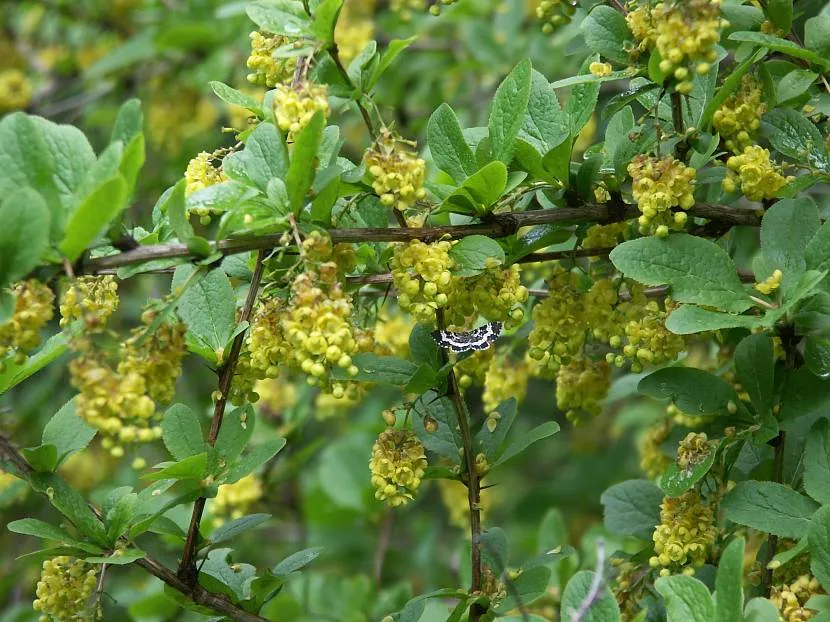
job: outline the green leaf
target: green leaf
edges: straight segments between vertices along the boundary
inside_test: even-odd
[[[186,183],[183,178],[172,188],[163,205],[163,210],[166,211],[168,219],[173,230],[180,241],[186,243],[196,235],[188,219],[186,211]]]
[[[795,58],[799,58],[820,66],[825,67],[830,66],[830,62],[812,51],[805,49],[793,42],[776,36],[757,32],[753,32],[741,31],[732,33],[729,37],[730,40],[750,43],[770,49]]]
[[[517,65],[499,86],[493,99],[488,126],[492,150],[495,159],[507,164],[513,159],[514,142],[522,126],[530,95],[532,66],[529,59],[525,59]]]
[[[504,613],[514,609],[518,606],[531,604],[546,593],[552,572],[551,568],[544,566],[536,566],[521,573],[513,582],[512,588],[508,592],[507,598],[493,609],[497,612]],[[599,620],[602,618],[585,618],[584,620]]]
[[[830,506],[825,505],[815,513],[809,527],[808,534],[808,540],[811,563],[810,567],[813,575],[817,578],[826,591],[830,586]]]
[[[246,11],[251,20],[266,31],[276,34],[284,35],[293,38],[299,38],[312,35],[312,21],[305,12],[302,5],[294,0],[261,0],[249,4]]]
[[[120,536],[126,532],[134,516],[138,501],[138,494],[131,492],[120,497],[113,507],[106,513],[105,522],[107,529],[107,535],[111,542],[115,542]]]
[[[226,103],[248,109],[259,117],[263,117],[263,111],[258,101],[252,97],[219,81],[210,81],[210,86],[213,91],[220,99]]]
[[[190,333],[215,353],[223,350],[229,341],[236,326],[236,298],[228,277],[220,268],[212,270],[185,291],[178,303],[178,314],[187,325]],[[172,288],[174,292],[183,285],[196,269],[190,265],[177,268],[174,274]]]
[[[742,583],[743,579],[743,563],[745,543],[743,538],[736,538],[726,547],[719,560],[716,578],[715,605],[715,622],[740,622],[742,618],[744,595]]]
[[[37,473],[32,476],[30,480],[33,490],[46,495],[53,506],[75,525],[81,534],[91,538],[99,544],[107,544],[107,539],[103,525],[98,519],[87,504],[85,499],[76,491],[71,488],[62,478],[52,473]]]
[[[456,182],[460,183],[469,176],[475,173],[478,168],[472,151],[465,140],[458,120],[453,110],[448,104],[444,103],[431,115],[427,128],[428,144],[434,161],[438,168],[448,173]]]
[[[134,98],[124,102],[119,109],[112,131],[110,143],[114,143],[120,141],[126,146],[137,136],[143,133],[143,115],[140,100]]]
[[[804,339],[804,357],[806,365],[812,373],[820,377],[826,377],[830,376],[830,339],[822,338],[818,338],[809,336]]]
[[[763,126],[772,146],[782,154],[791,158],[800,163],[805,163],[826,172],[830,172],[830,157],[820,132],[810,121],[799,112],[788,108],[776,108],[763,117]]]
[[[713,306],[725,311],[740,312],[750,307],[751,302],[738,277],[734,263],[722,248],[707,240],[686,234],[673,234],[664,240],[651,236],[625,242],[615,248],[609,256],[615,266],[627,276],[647,285],[669,284],[672,288],[672,297],[678,301]]]
[[[718,451],[718,443],[714,443],[710,445],[708,453],[702,460],[686,469],[680,468],[676,461],[672,463],[661,476],[659,482],[661,489],[670,497],[678,497],[690,489],[706,475],[713,465]]]
[[[229,560],[232,549],[224,548],[210,551],[200,567],[200,583],[212,591],[219,591],[228,595],[238,602],[248,600],[251,596],[251,586],[256,574],[256,568],[250,564],[242,563],[229,564]]]
[[[339,15],[345,0],[323,0],[315,9],[312,29],[314,34],[319,42],[325,44],[324,47],[330,47],[334,42],[334,34]]]
[[[508,179],[508,172],[506,167],[502,162],[494,161],[486,165],[465,180],[460,187],[448,196],[445,200],[444,205],[449,206],[459,213],[470,215],[484,215],[489,209],[502,195],[506,187]]]
[[[534,147],[541,157],[561,144],[570,136],[569,120],[566,114],[561,110],[557,96],[546,78],[540,72],[533,70],[531,77],[531,85],[527,110],[518,137]]]
[[[510,249],[509,258],[505,263],[509,265],[530,254],[554,244],[559,244],[568,240],[572,235],[572,231],[550,224],[548,225],[539,225],[529,228],[521,235],[517,236],[515,242],[511,244]]]
[[[795,199],[784,199],[774,204],[764,215],[761,228],[761,242],[763,256],[770,267],[781,269],[783,273],[783,288],[786,294],[798,281],[807,269],[805,257],[806,249],[821,225],[817,206],[811,198],[803,197]],[[768,275],[758,275],[763,278]]]
[[[815,81],[819,74],[808,70],[796,69],[787,74],[777,82],[776,87],[777,101],[781,103],[787,102],[804,94]]]
[[[160,464],[161,469],[152,473],[143,476],[144,480],[155,481],[169,479],[181,480],[192,479],[201,480],[205,477],[208,462],[207,457],[207,452],[202,453],[190,456],[176,462],[169,462]]]
[[[764,598],[757,597],[752,599],[748,602],[744,611],[744,615],[743,622],[779,622],[779,612],[777,607],[770,601]]]
[[[805,36],[804,42],[806,47],[820,56],[825,59],[830,58],[830,15],[824,14],[814,16],[806,21],[804,26]]]
[[[418,370],[418,366],[410,361],[404,359],[388,356],[379,356],[373,353],[364,353],[353,356],[353,361],[359,370],[359,374],[351,379],[358,381],[389,384],[397,386],[406,386]],[[344,378],[349,377],[343,374]]]
[[[90,426],[76,413],[74,399],[66,403],[49,421],[44,428],[41,442],[45,445],[51,444],[56,448],[58,465],[71,455],[87,447],[96,434],[96,429]]]
[[[29,357],[23,364],[19,365],[10,360],[5,362],[6,370],[0,374],[0,394],[4,393],[33,375],[63,355],[68,349],[68,339],[66,333],[59,333],[49,339],[35,355]]]
[[[49,245],[50,215],[44,201],[35,191],[28,188],[23,188],[0,196],[7,197],[0,204],[0,268],[0,288],[23,278],[37,266],[42,255]]]
[[[765,9],[766,14],[777,29],[785,32],[789,31],[792,25],[793,17],[793,0],[768,0]]]
[[[103,552],[101,548],[94,545],[77,540],[68,534],[62,529],[40,520],[32,518],[26,518],[10,522],[7,526],[8,530],[14,533],[31,536],[54,542],[64,546],[74,547],[92,553],[98,553]]]
[[[584,37],[586,45],[593,51],[610,60],[623,64],[628,65],[630,60],[627,50],[634,38],[629,30],[625,17],[621,12],[609,6],[598,5],[594,8],[582,22],[580,27]]]
[[[675,575],[667,577],[660,577],[655,582],[655,588],[664,597],[667,617],[667,622],[713,622],[715,618],[715,609],[713,601],[708,589],[702,582],[695,578],[683,575]]]
[[[273,567],[271,571],[275,576],[286,577],[292,573],[302,569],[322,554],[324,550],[323,547],[311,547],[292,554]]]
[[[830,222],[822,225],[810,240],[805,249],[805,258],[808,269],[824,271],[830,269]]]
[[[816,503],[787,486],[775,482],[750,480],[741,482],[725,497],[722,505],[726,518],[738,524],[748,526],[763,532],[787,538],[798,539],[806,534],[810,524],[810,517],[818,507]]]
[[[128,198],[134,192],[138,176],[146,160],[146,148],[144,134],[140,134],[131,139],[124,150],[118,169],[121,174],[124,178],[127,184],[127,192]]]
[[[110,555],[106,556],[95,556],[85,557],[84,561],[88,563],[95,563],[111,565],[127,565],[146,557],[146,553],[139,549],[131,548],[119,549],[115,551]]]
[[[455,275],[463,277],[474,276],[481,273],[491,265],[503,265],[505,260],[505,254],[500,244],[493,239],[480,235],[474,235],[463,239],[453,246],[449,253],[455,264],[453,271]]]
[[[511,399],[499,405],[496,410],[500,417],[492,431],[488,424],[489,418],[484,421],[481,428],[474,438],[473,445],[476,456],[480,453],[484,454],[491,463],[496,459],[513,424],[517,413],[517,402],[515,398]]]
[[[800,305],[798,310],[793,317],[797,334],[820,338],[824,338],[830,335],[830,294],[820,292],[810,298]]]
[[[325,117],[321,111],[317,111],[309,122],[297,135],[291,155],[291,160],[285,179],[291,204],[295,214],[299,213],[306,201],[306,194],[312,185],[318,163],[317,153],[322,141],[325,124]]]
[[[630,480],[611,486],[601,496],[600,501],[604,508],[604,526],[609,532],[624,535],[632,535],[650,543],[655,526],[660,523],[660,506],[664,496],[662,490],[652,482],[647,480]]]
[[[675,334],[684,335],[731,328],[744,328],[751,329],[762,324],[762,318],[758,316],[739,315],[709,310],[692,305],[683,305],[671,313],[666,321],[666,328]]]
[[[695,416],[710,415],[731,416],[729,403],[732,402],[732,410],[740,402],[733,385],[721,378],[703,370],[689,367],[667,367],[658,370],[645,377],[639,382],[638,391],[656,399],[669,399],[685,414]]]
[[[375,87],[378,81],[399,55],[417,39],[417,35],[404,39],[393,39],[388,43],[387,47],[383,52],[371,75],[364,85],[364,90],[368,92]]]
[[[771,418],[774,398],[774,379],[775,357],[774,348],[771,338],[765,332],[745,337],[738,345],[735,351],[735,369],[742,387],[747,392],[756,411],[762,419]]]
[[[821,504],[830,504],[830,422],[823,418],[816,421],[810,430],[806,440],[804,455],[804,470],[803,481],[805,492]]]
[[[598,99],[601,83],[590,74],[589,67],[591,63],[598,60],[597,56],[591,55],[584,61],[579,73],[594,79],[592,81],[575,85],[572,89],[565,106],[565,112],[570,120],[571,136],[575,139],[593,115]]]
[[[584,570],[575,574],[568,582],[563,592],[561,610],[563,614],[562,619],[568,619],[576,613],[589,596],[592,584],[595,578],[595,572]],[[603,580],[600,590],[585,614],[579,618],[583,622],[617,622],[621,619],[619,606],[609,588]]]
[[[266,522],[271,518],[270,514],[259,513],[249,515],[224,523],[212,532],[209,539],[209,545],[214,546],[229,541],[242,534],[247,532],[260,525]]]
[[[103,183],[88,195],[71,215],[66,225],[64,237],[59,246],[60,251],[73,263],[84,251],[100,234],[104,232],[109,224],[127,206],[128,192],[128,186],[124,177],[119,174]]]
[[[559,432],[560,428],[559,424],[553,421],[549,421],[538,426],[532,429],[510,443],[494,464],[493,468],[505,463],[521,453],[533,444],[539,441],[549,437]]]
[[[231,463],[239,457],[251,438],[255,424],[254,408],[249,403],[235,409],[225,415],[215,445],[216,451],[226,462]]]
[[[183,404],[174,404],[165,412],[162,424],[162,437],[165,447],[176,460],[180,460],[206,452],[201,425],[198,417],[189,407]]]
[[[242,457],[230,470],[223,483],[231,484],[235,482],[258,469],[281,451],[286,446],[286,440],[283,438],[277,438],[266,442],[253,448],[247,455]]]
[[[58,458],[57,448],[53,445],[49,444],[43,444],[37,447],[23,449],[22,453],[32,468],[37,472],[53,472],[57,466]]]
[[[816,377],[808,368],[804,367],[788,373],[785,379],[784,386],[780,400],[781,408],[778,419],[785,421],[810,414],[825,406],[830,400],[830,380]]]

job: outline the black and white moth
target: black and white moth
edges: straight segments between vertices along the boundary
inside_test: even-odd
[[[449,349],[457,353],[467,352],[473,350],[486,350],[500,335],[503,326],[503,322],[491,322],[470,331],[464,332],[454,332],[446,330],[437,330],[432,333],[433,338],[440,347]]]

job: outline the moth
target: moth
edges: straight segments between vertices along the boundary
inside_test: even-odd
[[[440,347],[449,349],[457,353],[467,352],[473,350],[486,350],[500,336],[503,326],[503,322],[490,322],[470,331],[462,332],[454,332],[446,330],[437,330],[432,333],[433,338]]]

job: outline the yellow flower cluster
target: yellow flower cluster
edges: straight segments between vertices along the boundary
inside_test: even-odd
[[[288,141],[293,141],[298,133],[308,124],[317,111],[321,111],[326,119],[331,112],[328,100],[328,89],[326,85],[303,81],[295,86],[282,84],[276,86],[274,98],[274,112],[279,128],[286,133]]]
[[[339,56],[343,64],[348,65],[369,43],[373,39],[375,30],[371,15],[366,15],[363,10],[352,2],[345,2],[335,29],[335,42],[338,48]]]
[[[620,312],[618,311],[619,293],[619,284],[616,279],[608,278],[599,278],[594,281],[586,296],[585,312],[584,319],[594,338],[605,343],[609,343],[612,337],[620,332]]]
[[[6,113],[27,108],[31,102],[33,91],[31,82],[24,72],[18,69],[6,69],[0,71],[0,114]]]
[[[771,295],[775,290],[779,289],[783,277],[783,273],[780,269],[776,269],[768,278],[753,285],[754,289],[765,295]]]
[[[376,345],[375,349],[378,354],[395,356],[401,358],[409,358],[409,339],[414,326],[410,319],[398,312],[393,315],[383,312],[379,316],[374,328],[374,334]]]
[[[773,586],[770,595],[770,599],[779,611],[779,619],[785,622],[805,622],[815,617],[815,611],[805,608],[804,605],[815,595],[823,593],[820,583],[813,575],[805,574],[798,577],[793,583]]]
[[[379,435],[373,447],[369,463],[372,484],[375,489],[375,498],[381,501],[386,501],[389,506],[394,507],[406,504],[413,499],[427,467],[424,446],[411,431],[399,429],[387,429]]]
[[[529,376],[528,365],[524,362],[514,362],[502,357],[493,356],[491,359],[484,378],[484,389],[482,397],[485,412],[491,417],[499,415],[493,412],[501,403],[514,398],[520,403],[526,395]],[[494,428],[497,420],[491,422]]]
[[[236,520],[246,515],[254,504],[262,498],[263,494],[262,484],[259,477],[253,474],[249,474],[232,484],[226,484],[219,486],[217,495],[213,501],[211,509],[214,526],[221,526],[227,519]]]
[[[640,467],[649,479],[654,479],[660,476],[672,462],[661,447],[667,440],[672,427],[670,421],[665,419],[648,428],[638,444],[638,451],[640,459]]]
[[[274,417],[280,416],[287,410],[291,409],[297,404],[298,398],[296,385],[285,377],[285,374],[280,374],[275,378],[267,378],[258,381],[255,386],[255,391],[259,395],[258,406],[264,411],[267,416]]]
[[[186,194],[189,195],[197,191],[216,184],[224,182],[228,179],[220,167],[213,164],[219,159],[215,153],[201,152],[189,161],[185,174],[186,186]]]
[[[108,275],[103,277],[89,276],[78,277],[70,283],[62,297],[60,305],[61,318],[60,325],[64,327],[78,320],[84,320],[87,332],[97,332],[103,329],[110,317],[116,310],[119,303],[117,282],[113,276]]]
[[[495,348],[488,348],[490,349],[475,352],[471,355],[459,361],[455,364],[455,368],[459,385],[462,390],[470,387],[474,385],[478,386],[482,386],[485,381],[487,372],[495,355]]]
[[[280,35],[274,35],[258,31],[252,31],[249,36],[251,45],[251,53],[247,59],[246,65],[251,71],[247,77],[249,83],[261,86],[274,87],[291,79],[296,68],[296,58],[292,57],[280,58],[275,57],[274,53],[277,49],[290,43],[289,39]]]
[[[10,354],[14,353],[16,362],[22,363],[26,356],[38,346],[41,340],[40,333],[43,328],[53,317],[53,307],[54,295],[49,287],[36,280],[32,279],[13,284],[11,290],[16,299],[12,316],[5,322],[0,324],[0,373],[4,368],[3,359]]]
[[[689,210],[695,203],[693,194],[695,187],[696,171],[669,155],[659,159],[642,154],[635,157],[627,168],[632,178],[633,196],[642,214],[638,220],[641,233],[667,237],[670,229],[679,230],[684,227],[688,217],[684,211],[672,212],[671,208],[678,207],[682,210]]]
[[[82,492],[92,491],[109,475],[113,463],[109,454],[103,451],[96,446],[91,446],[70,456],[59,466],[58,473],[75,489]]]
[[[587,230],[585,239],[583,241],[582,246],[587,249],[600,248],[610,248],[615,246],[619,243],[628,239],[629,224],[623,221],[606,225],[593,225]]]
[[[149,141],[158,151],[170,151],[176,153],[182,148],[183,143],[202,135],[214,127],[219,117],[218,111],[211,100],[195,89],[187,88],[179,88],[172,94],[168,84],[160,81],[154,84],[147,107],[147,124]]]
[[[692,89],[692,71],[702,74],[708,73],[712,63],[717,57],[715,46],[720,38],[720,31],[727,23],[720,17],[720,0],[687,0],[676,2],[666,0],[653,6],[643,5],[630,12],[626,18],[632,33],[639,42],[639,50],[656,48],[660,56],[660,70],[677,81],[676,90],[687,95]]]
[[[535,325],[528,338],[529,344],[528,355],[534,375],[548,377],[562,365],[566,365],[579,356],[586,340],[585,313],[586,309],[584,293],[579,289],[579,276],[556,263],[553,267],[553,276],[548,281],[549,290],[556,293],[534,307],[532,314]]]
[[[560,410],[565,411],[566,418],[573,423],[578,423],[581,413],[587,413],[593,416],[599,415],[602,410],[602,404],[609,390],[611,381],[611,366],[604,360],[597,361],[582,358],[562,366],[558,370],[556,380],[556,394],[557,406]]]
[[[754,77],[748,74],[743,77],[738,92],[730,96],[715,112],[712,120],[714,129],[719,133],[726,147],[732,152],[738,154],[742,153],[746,147],[752,145],[754,136],[760,126],[760,120],[766,110],[766,106],[762,101],[761,91]]]
[[[659,365],[673,361],[686,348],[686,339],[682,336],[671,333],[665,326],[665,321],[673,305],[669,299],[665,302],[667,309],[663,310],[656,301],[649,301],[640,310],[640,318],[630,320],[625,326],[625,335],[627,342],[624,346],[621,355],[614,355],[610,353],[605,357],[619,367],[623,365],[626,359],[632,362],[631,369],[636,374],[648,365]],[[612,339],[612,346],[617,341]]]
[[[414,143],[409,143],[384,128],[375,144],[364,155],[367,170],[372,180],[372,186],[384,206],[402,211],[411,208],[416,201],[425,197],[426,193],[424,186],[426,163],[413,150]]]
[[[336,366],[344,370],[352,377],[359,372],[351,357],[372,344],[370,336],[360,334],[351,323],[353,308],[351,298],[336,279],[337,266],[330,262],[320,266],[320,274],[311,271],[300,274],[292,283],[290,300],[287,307],[277,298],[268,299],[260,303],[253,317],[247,343],[251,356],[251,367],[266,377],[277,377],[281,364],[300,369],[307,375],[308,384],[317,386],[339,398],[345,394],[346,386],[341,382],[332,382],[332,371]]]
[[[691,432],[680,442],[678,447],[676,463],[683,470],[690,470],[700,463],[704,461],[709,454],[712,446],[705,433],[697,433]]]
[[[404,310],[409,312],[417,322],[430,323],[435,322],[435,310],[447,306],[453,282],[450,270],[454,267],[454,262],[449,253],[453,243],[448,241],[441,241],[428,244],[416,239],[407,243],[396,246],[390,265],[394,285],[398,292],[398,304]]]
[[[525,315],[522,305],[528,301],[528,289],[521,283],[520,266],[516,264],[504,269],[493,260],[496,264],[484,270],[481,274],[466,278],[459,277],[453,278],[449,299],[447,320],[450,325],[466,327],[481,315],[489,321],[503,321],[508,329],[514,328],[520,325],[524,319]]]
[[[746,147],[742,154],[731,156],[726,163],[730,173],[723,181],[723,188],[728,192],[733,192],[738,189],[749,199],[753,201],[759,201],[772,198],[794,178],[782,176],[779,167],[772,162],[768,150],[756,145]]]
[[[40,622],[47,622],[54,620],[59,622],[72,620],[85,621],[100,619],[87,607],[87,602],[95,591],[97,583],[97,568],[80,560],[64,556],[60,556],[43,562],[41,575],[36,588],[36,598],[33,602],[33,610],[41,612]]]
[[[665,497],[661,506],[661,521],[652,535],[657,555],[650,558],[649,563],[652,568],[662,567],[660,574],[666,576],[680,569],[687,573],[705,563],[709,547],[714,543],[717,533],[714,523],[714,515],[712,507],[704,502],[696,491],[689,491],[678,497],[674,498]]]
[[[322,392],[317,394],[314,401],[314,418],[320,421],[346,416],[356,405],[357,406],[365,395],[365,389],[363,384],[359,383],[349,383],[345,385],[345,393],[339,398],[329,393]]]
[[[557,29],[570,23],[578,5],[577,0],[541,0],[536,9],[536,16],[542,23],[542,29],[545,34],[551,34]]]

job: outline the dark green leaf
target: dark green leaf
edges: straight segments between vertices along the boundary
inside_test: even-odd
[[[820,503],[825,504],[830,504],[830,422],[822,418],[815,422],[808,434],[804,452],[804,473],[803,478],[804,488],[808,495]]]
[[[631,535],[650,542],[655,527],[660,521],[660,505],[663,499],[663,491],[652,482],[647,480],[629,480],[610,487],[602,495],[600,500],[604,508],[604,527],[612,533],[624,535]]]
[[[498,606],[494,608],[496,612],[503,613],[509,611],[520,605],[529,605],[545,594],[552,572],[548,566],[536,566],[523,572],[513,581],[513,585],[506,598]],[[601,618],[593,618],[593,620],[601,620]],[[584,618],[588,620],[592,618]]]
[[[771,339],[767,334],[759,333],[744,338],[738,345],[735,351],[735,368],[742,387],[747,392],[756,411],[762,419],[771,417],[772,413],[774,394],[774,378],[775,358],[774,347]]]
[[[518,64],[505,79],[498,88],[493,100],[489,121],[489,135],[494,157],[508,165],[513,158],[514,142],[522,126],[530,95],[532,67],[530,61],[526,59]]]
[[[811,63],[824,67],[830,66],[830,62],[812,51],[805,49],[793,42],[773,35],[756,32],[742,32],[733,32],[729,37],[730,40],[750,43],[794,57],[809,61]]]
[[[830,58],[830,15],[827,15],[825,10],[825,14],[817,15],[807,20],[804,26],[805,36],[804,43],[807,48],[818,55],[822,58],[826,59]]]
[[[50,214],[43,200],[35,191],[28,188],[24,188],[1,195],[7,197],[0,204],[0,261],[0,289],[12,282],[23,278],[38,265],[39,260],[49,244]]]
[[[742,620],[742,614],[744,599],[743,584],[744,542],[743,538],[736,538],[726,547],[719,560],[716,578],[715,605],[715,622],[734,622]]]
[[[587,45],[591,50],[608,59],[625,65],[629,64],[629,55],[627,51],[633,41],[633,36],[629,30],[624,15],[619,11],[609,6],[598,5],[594,8],[582,22],[581,29]]]
[[[593,115],[598,99],[601,83],[595,79],[591,81],[575,85],[572,89],[565,106],[565,112],[570,120],[571,137],[575,138]],[[593,78],[589,71],[589,65],[599,59],[594,54],[584,61],[579,73]]]
[[[706,585],[693,577],[682,575],[657,578],[655,587],[665,600],[667,622],[712,622],[715,618],[715,610],[712,598]]]
[[[291,155],[291,159],[285,180],[291,204],[295,214],[301,210],[306,201],[306,194],[312,185],[318,163],[317,152],[321,144],[325,125],[325,117],[321,111],[317,111],[309,122],[297,135]]]
[[[41,443],[55,446],[57,453],[57,461],[58,465],[70,455],[87,447],[96,434],[96,429],[90,426],[76,413],[74,400],[70,400],[51,418],[44,428]]]
[[[818,579],[826,591],[830,586],[830,506],[825,505],[814,514],[809,526],[808,539],[811,563],[810,567],[813,575]]]
[[[177,460],[182,460],[188,457],[203,453],[205,449],[205,444],[199,419],[195,413],[187,406],[183,404],[173,404],[165,413],[162,423],[162,436],[165,446],[173,457]]]
[[[764,116],[763,121],[765,131],[773,147],[783,154],[799,162],[805,162],[809,165],[830,173],[830,157],[820,132],[806,117],[797,111],[785,108],[777,108]]]
[[[324,550],[323,547],[314,547],[305,549],[292,554],[273,567],[272,571],[274,575],[285,577],[292,573],[302,569],[322,554]]]
[[[230,463],[236,460],[242,452],[249,441],[253,432],[255,423],[254,409],[249,403],[235,409],[226,414],[216,442],[215,447],[219,455],[224,458],[226,462]]]
[[[513,441],[504,451],[493,465],[493,467],[503,464],[521,453],[533,444],[539,441],[549,437],[559,432],[560,428],[559,424],[553,421],[549,421],[534,428]]]
[[[563,592],[561,609],[563,613],[562,619],[570,619],[578,611],[589,596],[592,584],[595,578],[595,572],[584,570],[575,574],[568,582]],[[621,619],[619,606],[609,588],[603,582],[597,595],[585,613],[579,619],[583,622],[617,622]]]
[[[269,520],[272,515],[262,513],[258,514],[252,514],[224,523],[212,532],[209,539],[210,546],[214,546],[231,540],[239,535],[249,531]]]
[[[792,26],[793,14],[793,0],[768,0],[765,9],[766,14],[778,30],[788,32]]]
[[[517,402],[515,398],[502,403],[497,409],[498,418],[493,418],[490,414],[485,420],[481,428],[474,438],[473,445],[475,454],[483,453],[491,463],[496,460],[515,419],[517,411]],[[494,427],[491,422],[495,422]]]
[[[477,275],[487,269],[487,267],[503,265],[505,260],[505,254],[498,242],[485,236],[475,235],[463,239],[452,247],[449,255],[455,261],[454,274],[464,277]]]
[[[236,297],[227,275],[220,269],[213,269],[186,290],[180,299],[178,305],[179,315],[188,326],[189,332],[214,352],[223,352],[236,326]],[[174,292],[183,285],[196,269],[190,265],[177,268],[173,279],[172,288]]]
[[[398,386],[405,386],[418,370],[418,366],[408,360],[387,356],[379,356],[372,353],[365,353],[354,356],[353,362],[359,368],[359,374],[352,379],[357,381],[392,384]]]
[[[765,213],[761,228],[761,242],[763,255],[769,266],[783,271],[783,288],[786,295],[798,281],[807,269],[805,257],[806,249],[821,225],[818,210],[813,200],[809,196],[796,199],[784,199],[776,203]],[[764,277],[769,275],[758,275]]]
[[[830,377],[830,339],[813,337],[807,336],[804,341],[804,358],[807,366],[813,374],[823,378]]]
[[[45,494],[49,499],[52,505],[71,521],[82,534],[101,544],[105,544],[107,541],[103,525],[88,506],[84,498],[67,484],[63,479],[52,473],[39,473],[32,476],[31,481],[32,488],[36,491]]]
[[[286,444],[286,440],[282,438],[271,440],[266,442],[253,448],[250,452],[239,460],[236,465],[232,467],[223,483],[231,484],[235,482],[258,469],[267,462],[277,455]]]
[[[427,131],[428,143],[432,156],[438,168],[448,173],[456,182],[460,183],[469,176],[476,172],[477,168],[474,155],[464,138],[457,117],[449,104],[443,103],[433,114],[430,118]]]
[[[68,534],[62,529],[34,518],[25,518],[10,522],[7,526],[8,530],[14,533],[31,536],[55,542],[63,546],[71,546],[92,553],[98,553],[103,552],[101,548],[91,544],[79,541]]]
[[[638,386],[638,391],[656,399],[669,399],[685,414],[695,416],[710,415],[731,416],[739,401],[737,394],[733,386],[725,380],[701,369],[686,367],[666,367],[650,374],[641,380]]]
[[[741,481],[725,498],[722,505],[726,518],[738,524],[748,526],[763,532],[788,538],[798,539],[806,534],[810,524],[810,517],[819,505],[787,486],[772,481]]]
[[[718,443],[711,444],[707,455],[697,463],[685,469],[680,468],[676,462],[673,462],[660,477],[660,486],[667,496],[672,497],[678,497],[690,489],[708,473],[714,463],[717,453],[718,447]]]

